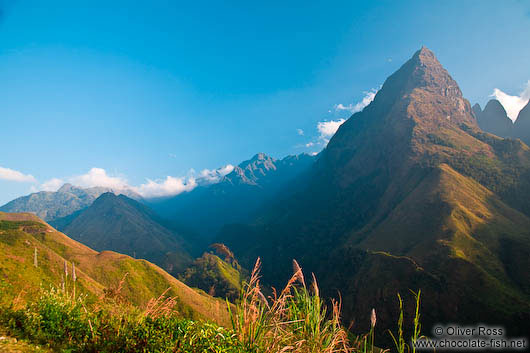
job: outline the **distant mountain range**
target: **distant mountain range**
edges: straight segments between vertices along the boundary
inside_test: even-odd
[[[473,111],[478,121],[480,128],[485,131],[502,137],[519,138],[527,144],[530,144],[530,102],[520,111],[515,122],[510,119],[501,103],[498,100],[492,99],[487,104],[483,111],[478,103],[473,106]]]
[[[315,156],[304,154],[289,156],[279,160],[273,158],[263,153],[258,153],[252,158],[239,164],[233,171],[225,176],[217,183],[205,186],[199,186],[190,192],[180,194],[174,197],[162,200],[146,201],[161,216],[175,223],[188,228],[202,235],[204,239],[211,240],[224,224],[239,222],[246,220],[268,201],[274,199],[278,193],[288,191],[287,186],[296,178],[308,170],[315,160]]]
[[[292,180],[310,167],[316,158],[307,154],[291,156],[278,160],[259,152],[250,160],[242,162],[227,175],[218,177],[213,183],[201,183],[193,191],[166,198],[146,200],[129,190],[113,190],[108,188],[96,187],[84,189],[68,184],[63,185],[57,192],[39,192],[15,199],[0,208],[6,212],[30,212],[42,217],[55,227],[69,236],[98,251],[111,250],[126,254],[133,257],[146,259],[160,266],[173,275],[181,274],[192,262],[192,255],[200,255],[220,228],[225,224],[244,221]]]
[[[378,325],[384,329],[392,326],[397,315],[396,292],[410,299],[409,290],[422,290],[422,316],[426,331],[436,322],[457,322],[462,325],[481,322],[505,326],[516,335],[524,333],[530,314],[530,242],[530,148],[519,140],[505,139],[482,132],[469,103],[463,96],[458,86],[429,49],[423,48],[387,79],[371,104],[348,119],[339,129],[309,171],[293,181],[297,191],[278,198],[245,224],[225,226],[217,240],[229,246],[243,266],[250,267],[258,256],[262,257],[264,281],[277,286],[288,278],[292,259],[297,259],[306,271],[315,273],[324,292],[331,297],[341,292],[345,318],[355,322],[353,329],[363,333],[369,330],[370,308],[376,308]],[[486,108],[487,112],[501,110],[493,103]]]
[[[259,152],[254,157],[239,164],[227,175],[216,174],[215,180],[199,181],[199,186],[191,191],[168,197],[145,199],[131,190],[119,190],[103,187],[81,188],[65,183],[57,192],[42,191],[18,198],[0,207],[1,212],[29,212],[35,214],[59,229],[64,231],[67,225],[102,194],[110,192],[116,195],[123,195],[147,205],[166,221],[170,228],[186,229],[188,233],[196,233],[202,236],[201,247],[208,246],[207,241],[212,239],[223,225],[245,220],[267,201],[273,199],[277,193],[285,189],[288,184],[311,166],[315,160],[315,156],[307,154],[294,155],[278,160]]]
[[[101,187],[82,188],[74,186],[70,184],[64,184],[60,189],[55,192],[43,191],[20,197],[0,207],[0,211],[7,212],[28,212],[33,213],[48,222],[71,215],[73,213],[89,206],[103,193],[110,192],[117,194],[122,194],[134,199],[140,200],[141,196],[129,190],[116,190],[111,188]]]

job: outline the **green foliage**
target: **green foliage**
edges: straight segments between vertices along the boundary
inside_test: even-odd
[[[434,134],[431,133],[426,135],[427,139],[432,143],[438,145],[448,147],[455,148],[455,147],[454,143],[435,134]]]
[[[45,292],[38,300],[22,309],[16,309],[11,306],[2,308],[0,316],[0,324],[8,328],[11,334],[28,339],[36,343],[49,346],[56,350],[71,352],[212,352],[218,353],[244,352],[234,332],[211,323],[190,321],[182,318],[172,311],[167,315],[154,315],[150,312],[112,302],[97,306],[88,306],[83,297],[74,298],[61,291],[53,289]]]
[[[242,276],[240,272],[241,268],[240,266],[235,267],[229,263],[212,254],[206,253],[203,256],[195,260],[192,266],[188,268],[184,274],[179,278],[189,286],[201,289],[207,292],[211,295],[229,299],[232,303],[239,298],[241,287]]]
[[[393,334],[392,331],[389,331],[396,348],[399,353],[404,353],[406,345],[403,332],[403,302],[400,294],[398,294],[399,305],[399,309],[400,313],[397,325],[398,325],[398,331],[396,335]]]
[[[43,344],[50,342],[66,344],[76,343],[84,346],[91,337],[91,330],[84,311],[82,298],[72,299],[66,296],[63,292],[52,289],[44,293],[39,299],[22,310],[14,310],[10,308],[3,309],[1,319],[3,323],[16,332],[21,333],[25,336],[33,339],[37,342]]]
[[[36,230],[42,230],[47,228],[42,224],[38,222],[32,221],[14,221],[0,220],[0,230],[14,230],[23,227],[27,230],[28,229],[33,228]]]

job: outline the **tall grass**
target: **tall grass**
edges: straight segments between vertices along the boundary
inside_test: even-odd
[[[399,316],[397,324],[399,329],[395,335],[391,330],[388,331],[391,336],[394,343],[396,349],[398,353],[412,352],[415,353],[416,351],[416,342],[421,339],[426,339],[426,337],[421,335],[420,313],[421,295],[421,289],[417,292],[411,291],[414,297],[415,301],[415,309],[414,313],[412,334],[411,336],[410,345],[406,343],[404,336],[404,332],[403,325],[404,321],[403,316],[404,310],[402,297],[399,293],[397,294],[398,298],[399,306]]]
[[[294,273],[283,289],[279,294],[275,291],[268,299],[262,294],[259,278],[261,263],[258,259],[250,277],[250,281],[244,285],[239,303],[233,308],[228,304],[233,328],[242,344],[251,351],[261,351],[275,353],[291,352],[312,353],[352,352],[353,348],[349,344],[346,330],[340,325],[340,303],[332,301],[329,313],[319,294],[319,289],[314,275],[310,289],[306,285],[304,276],[298,263],[294,260]]]

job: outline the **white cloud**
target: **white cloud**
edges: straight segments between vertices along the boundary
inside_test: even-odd
[[[491,96],[496,98],[503,106],[506,111],[509,118],[513,121],[515,121],[520,111],[528,102],[530,98],[530,79],[526,84],[526,86],[521,93],[517,96],[512,96],[504,92],[497,88],[495,88]]]
[[[379,89],[371,89],[370,91],[366,91],[365,90],[363,99],[355,104],[344,105],[342,104],[338,104],[334,106],[335,111],[347,111],[353,114],[354,113],[361,111],[373,101],[378,90]]]
[[[338,129],[345,121],[345,119],[338,119],[340,120],[330,121],[326,121],[320,122],[317,124],[317,128],[319,132],[319,138],[327,143],[331,137],[335,134]]]
[[[33,176],[28,174],[24,174],[18,171],[8,168],[0,167],[0,179],[5,180],[19,182],[28,182],[32,183],[37,181],[36,180]]]
[[[305,147],[309,148],[310,147],[314,146],[314,142],[309,142],[305,144]]]
[[[224,176],[230,173],[234,170],[234,166],[230,164],[228,164],[223,167],[217,169],[216,172],[222,176]]]
[[[200,185],[210,185],[218,182],[226,175],[233,171],[234,165],[228,164],[218,169],[203,169],[198,176],[195,176],[195,170],[191,168],[186,177],[178,177],[168,176],[164,179],[156,180],[147,179],[147,183],[142,184],[139,186],[129,186],[128,188],[141,195],[142,197],[147,198],[173,196],[177,195],[181,193],[191,191],[196,187]]]
[[[43,191],[50,191],[54,192],[58,190],[64,183],[65,182],[61,179],[57,178],[53,178],[49,180],[40,185],[40,190]]]
[[[298,135],[303,136],[304,135],[304,131],[301,129],[297,129],[297,131]]]
[[[204,185],[213,184],[218,182],[226,175],[232,172],[235,166],[228,164],[227,165],[217,169],[213,170],[207,169],[203,169],[200,174],[197,180],[199,184]]]
[[[91,168],[88,173],[70,178],[69,177],[69,182],[75,185],[85,188],[98,186],[111,188],[119,190],[129,188],[127,180],[121,177],[115,176],[109,176],[104,169],[100,168]]]
[[[145,198],[157,197],[172,196],[177,195],[181,193],[193,190],[197,185],[195,178],[191,177],[188,178],[167,176],[166,179],[162,180],[155,181],[147,178],[147,183],[141,185],[137,187],[129,187],[131,189]]]
[[[220,168],[213,170],[205,169],[200,172],[198,176],[195,176],[195,170],[191,169],[186,176],[181,177],[167,176],[162,179],[146,179],[146,182],[138,186],[130,185],[124,177],[118,176],[111,176],[103,168],[92,168],[85,174],[72,177],[65,179],[72,184],[84,188],[98,186],[107,187],[116,190],[130,190],[145,198],[172,196],[178,195],[183,192],[187,192],[192,190],[199,185],[208,185],[218,182],[226,175],[234,169],[234,165],[228,164]],[[65,182],[61,179],[55,178],[44,183],[40,186],[40,190],[55,191]]]

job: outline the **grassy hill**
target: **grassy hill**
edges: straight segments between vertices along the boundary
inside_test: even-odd
[[[120,296],[131,303],[140,307],[145,306],[150,299],[158,297],[168,289],[167,296],[177,297],[177,309],[184,317],[208,319],[226,325],[228,321],[225,302],[215,299],[200,291],[192,289],[168,274],[159,267],[147,261],[135,259],[126,255],[108,251],[97,252],[57,231],[33,214],[18,214],[0,213],[0,285],[2,289],[2,298],[4,302],[13,300],[24,302],[39,295],[42,288],[47,288],[52,285],[57,287],[61,286],[65,260],[68,264],[69,276],[65,285],[72,291],[71,264],[75,264],[77,277],[76,288],[77,293],[85,293],[94,301],[105,294],[116,290],[122,281]],[[33,266],[35,249],[37,250],[37,267]]]

